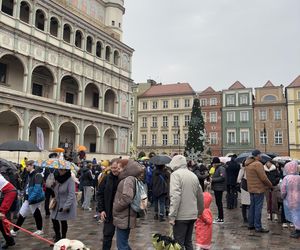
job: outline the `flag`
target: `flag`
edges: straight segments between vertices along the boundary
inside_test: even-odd
[[[36,127],[36,143],[37,147],[41,150],[44,150],[44,135],[42,129],[40,127]]]

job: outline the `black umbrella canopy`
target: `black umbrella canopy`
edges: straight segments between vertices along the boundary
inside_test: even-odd
[[[17,168],[15,164],[2,158],[0,158],[0,170],[1,174],[3,172],[7,172],[7,170],[12,170],[13,172],[17,172]]]
[[[247,158],[252,156],[252,152],[245,152],[243,153],[242,153],[239,155],[238,156],[235,160],[237,161],[235,162],[242,163]],[[267,161],[271,161],[272,159],[271,157],[266,154],[262,153],[261,156],[261,161],[264,165]]]
[[[16,140],[18,141],[10,141],[0,144],[0,151],[15,151],[32,152],[41,152],[41,150],[34,144],[32,142],[20,140]]]
[[[166,155],[156,155],[152,157],[149,161],[151,163],[157,165],[164,165],[170,163],[172,159],[170,156]]]

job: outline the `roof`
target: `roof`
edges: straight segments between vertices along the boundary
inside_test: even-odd
[[[198,94],[211,93],[215,93],[216,92],[213,88],[209,86],[209,87],[204,90]]]
[[[291,84],[286,87],[300,87],[300,74]]]
[[[229,87],[229,90],[241,89],[245,89],[246,87],[238,81],[237,80],[234,84]]]
[[[275,87],[271,81],[269,79],[267,82],[263,87]]]
[[[148,97],[167,96],[186,95],[193,95],[196,93],[195,92],[192,88],[189,83],[178,83],[174,84],[166,84],[164,85],[160,84],[152,86],[146,91],[141,95],[138,97]]]

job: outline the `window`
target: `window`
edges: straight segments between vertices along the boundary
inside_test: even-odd
[[[241,95],[240,96],[240,105],[247,105],[248,103],[248,95],[247,94],[243,94]]]
[[[147,117],[142,117],[142,128],[147,128]]]
[[[263,121],[267,120],[267,111],[265,110],[260,110],[259,113],[259,120]]]
[[[167,134],[163,134],[163,143],[162,141],[163,145],[168,145],[168,135]]]
[[[179,116],[174,116],[173,119],[173,126],[175,127],[179,127]]]
[[[283,139],[282,132],[281,130],[276,130],[274,134],[274,141],[276,145],[282,144],[283,143]]]
[[[249,142],[249,130],[247,129],[241,129],[240,132],[240,143],[243,144],[248,144]]]
[[[173,144],[175,145],[179,145],[179,137],[178,133],[174,134],[173,135]]]
[[[268,95],[264,97],[263,100],[263,101],[268,102],[273,102],[277,100],[276,96],[272,95]]]
[[[217,143],[217,133],[215,132],[211,132],[209,133],[210,143],[212,145],[216,145]]]
[[[82,35],[81,31],[77,30],[75,36],[75,46],[78,48],[82,48],[82,39],[83,35]]]
[[[121,28],[121,23],[117,24],[119,25],[119,28]]]
[[[115,21],[112,21],[112,26],[115,26]]]
[[[274,113],[274,120],[281,120],[282,119],[281,116],[281,110],[275,110]]]
[[[111,48],[108,46],[106,46],[105,55],[105,59],[106,61],[110,61]]]
[[[168,127],[168,117],[167,116],[163,116],[163,127]]]
[[[190,99],[185,99],[184,102],[184,107],[190,107]]]
[[[2,63],[0,63],[0,83],[6,83],[7,69],[7,65]]]
[[[87,52],[92,53],[92,48],[93,40],[91,36],[88,36],[86,40],[86,50]]]
[[[157,117],[152,117],[152,126],[153,128],[157,128]]]
[[[266,131],[262,130],[260,132],[260,144],[264,145],[267,144],[267,135]]]
[[[206,122],[206,112],[202,112],[203,121]]]
[[[236,131],[234,130],[228,130],[227,133],[227,142],[228,144],[232,144],[236,143]]]
[[[66,103],[74,104],[74,94],[72,93],[66,92]]]
[[[43,11],[39,9],[36,12],[35,27],[39,29],[40,30],[44,31],[45,25],[45,16]]]
[[[298,109],[298,120],[300,120],[300,109]]]
[[[217,112],[210,112],[210,122],[212,123],[216,123],[217,121]]]
[[[33,82],[32,90],[32,94],[38,96],[43,96],[43,85],[38,84],[34,83]]]
[[[177,99],[175,100],[174,101],[174,108],[179,108],[179,100]]]
[[[300,90],[297,94],[298,96],[298,101],[300,98]]]
[[[183,126],[187,126],[185,127],[189,126],[190,120],[190,116],[189,115],[185,115],[185,124],[184,122],[185,125]]]
[[[147,137],[144,133],[142,136],[142,146],[146,146],[147,142]]]
[[[95,153],[96,151],[96,143],[90,143],[89,152],[91,153]]]
[[[229,106],[234,106],[235,104],[235,95],[227,95],[226,98],[226,105]]]
[[[131,105],[133,108],[134,104],[134,99],[135,98],[131,97]]]
[[[58,36],[58,28],[59,24],[57,18],[55,17],[51,17],[50,22],[50,34],[56,37]]]
[[[185,145],[187,143],[188,137],[188,133],[185,133],[184,135]]]
[[[64,26],[63,35],[63,39],[65,42],[70,43],[71,37],[71,28],[69,24],[65,24]]]
[[[114,64],[118,66],[119,64],[119,56],[120,58],[119,53],[116,49],[114,52],[114,59],[113,57],[114,61]]]
[[[13,10],[14,0],[2,0],[2,4],[1,11],[11,16],[13,16]]]
[[[235,122],[235,112],[227,112],[227,122]]]
[[[157,135],[156,134],[152,134],[152,145],[156,145],[157,141]]]
[[[147,108],[147,102],[143,102],[142,105],[143,105],[143,109],[146,110]]]
[[[200,99],[200,106],[207,106],[207,99]]]
[[[93,94],[93,100],[92,104],[93,102],[93,107],[98,108],[99,106],[99,93],[95,92]]]
[[[96,56],[100,58],[101,58],[102,54],[102,46],[101,42],[98,41],[96,44]]]
[[[22,1],[20,5],[20,20],[26,23],[29,23],[30,12],[30,8],[28,3],[24,1]]]
[[[210,105],[213,106],[217,105],[217,98],[210,98]]]
[[[153,101],[152,104],[152,109],[157,109],[158,105],[157,101]]]
[[[165,100],[163,102],[163,108],[168,108],[168,102],[169,101]]]
[[[248,122],[249,120],[249,112],[247,111],[241,111],[240,114],[240,121],[243,122]]]

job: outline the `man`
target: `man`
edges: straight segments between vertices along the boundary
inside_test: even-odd
[[[113,209],[113,203],[117,188],[118,184],[118,179],[119,171],[117,161],[120,159],[113,159],[110,164],[110,173],[103,177],[99,185],[97,193],[97,209],[99,212],[101,221],[104,222],[103,233],[103,243],[102,250],[111,250],[112,241],[115,231],[115,227],[113,224],[113,218],[112,213]]]
[[[270,231],[262,227],[261,220],[261,216],[263,205],[264,197],[264,193],[270,188],[272,188],[272,184],[267,177],[266,173],[265,173],[263,164],[260,162],[261,158],[261,152],[258,150],[254,150],[252,153],[252,157],[250,157],[246,160],[245,165],[247,179],[248,191],[250,194],[250,205],[248,219],[249,225],[248,229],[261,233],[267,233]]]
[[[169,222],[173,227],[173,232],[175,240],[179,242],[179,244],[187,250],[193,250],[193,245],[192,238],[194,223],[198,217],[202,214],[204,208],[203,205],[203,196],[202,189],[199,183],[197,176],[192,172],[188,170],[187,166],[187,162],[185,157],[181,155],[175,155],[169,165],[169,167],[174,171],[171,175],[170,186],[170,207]]]
[[[237,195],[238,197],[237,190],[237,180],[240,168],[240,166],[235,160],[237,157],[237,155],[235,154],[231,156],[231,160],[230,161],[226,163],[225,168],[226,168],[227,186],[227,208],[229,209],[233,209],[237,207]]]

